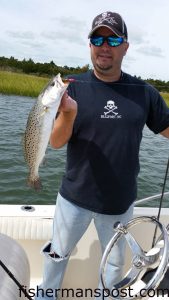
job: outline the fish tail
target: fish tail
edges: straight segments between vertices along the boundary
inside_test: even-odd
[[[39,177],[33,178],[33,180],[31,176],[29,176],[27,180],[27,183],[29,187],[33,188],[37,191],[40,191],[42,188],[42,184]]]

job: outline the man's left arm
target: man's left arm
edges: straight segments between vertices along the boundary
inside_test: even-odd
[[[166,129],[159,133],[162,135],[167,138],[169,138],[169,127],[166,128]]]

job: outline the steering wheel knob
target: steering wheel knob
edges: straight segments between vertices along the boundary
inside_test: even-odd
[[[132,262],[135,267],[141,269],[144,265],[144,258],[142,256],[138,255],[136,255],[135,257],[134,255]]]

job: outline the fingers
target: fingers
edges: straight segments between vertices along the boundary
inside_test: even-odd
[[[61,101],[61,105],[68,105],[68,102],[75,101],[69,96],[67,91],[66,90],[62,97]]]
[[[61,111],[64,112],[68,112],[76,109],[77,104],[76,103],[73,99],[69,96],[67,91],[66,90],[62,97],[61,102],[59,108],[60,113]]]
[[[68,97],[68,91],[66,90],[63,95],[61,101],[64,100],[66,100]]]

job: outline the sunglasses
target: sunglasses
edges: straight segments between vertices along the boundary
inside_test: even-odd
[[[92,45],[99,47],[103,45],[105,41],[106,41],[108,45],[112,47],[116,47],[120,45],[125,41],[126,41],[126,38],[120,37],[110,36],[106,37],[100,36],[94,36],[90,38],[90,41]]]

